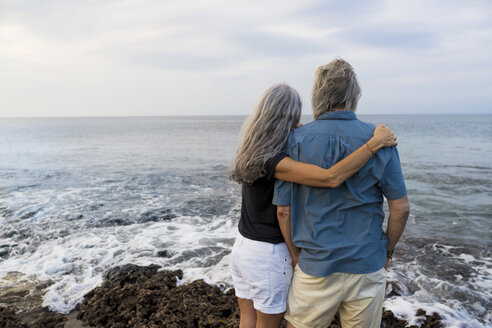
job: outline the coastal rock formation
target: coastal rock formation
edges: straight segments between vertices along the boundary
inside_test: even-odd
[[[13,308],[0,306],[0,328],[65,328],[66,316],[61,314],[50,311],[47,307],[39,307],[32,312],[21,313],[17,313]],[[66,328],[72,328],[71,326]]]
[[[223,293],[218,287],[209,285],[201,280],[195,281],[186,285],[176,286],[177,278],[182,279],[182,271],[164,271],[158,272],[158,266],[141,267],[133,265],[127,265],[122,267],[114,268],[106,273],[104,283],[87,294],[78,309],[79,313],[77,317],[87,325],[102,327],[120,328],[133,327],[150,327],[188,328],[239,327],[239,310],[233,290]],[[409,323],[395,317],[391,311],[384,311],[382,327],[406,327]],[[421,327],[434,328],[443,327],[437,314],[427,317],[422,309],[423,318]],[[337,317],[329,328],[341,328],[340,323]]]
[[[155,328],[159,327],[178,328],[230,328],[239,326],[239,310],[233,289],[225,293],[219,287],[209,285],[202,280],[198,280],[185,285],[176,286],[178,281],[184,276],[181,270],[171,271],[158,271],[159,267],[154,265],[144,267],[129,264],[111,269],[104,274],[103,284],[86,294],[83,301],[68,316],[52,312],[41,305],[39,294],[33,299],[23,290],[16,290],[14,296],[12,290],[0,297],[0,328],[129,328]],[[444,327],[438,314],[427,315],[423,309],[416,314],[420,318],[419,327],[436,328]],[[391,311],[384,311],[382,327],[389,328],[408,328],[406,321],[396,318]],[[328,328],[341,328],[338,317],[334,321]],[[23,294],[23,298],[15,297],[18,293]]]
[[[15,312],[12,308],[6,307],[1,307],[0,305],[0,328],[27,328],[28,326],[20,321],[16,316]]]
[[[17,272],[13,272],[2,278],[10,283],[0,287],[0,328],[64,328],[65,315],[50,311],[47,307],[42,306],[43,301],[42,298],[47,287],[51,285],[51,282],[30,282],[23,279],[24,275]]]
[[[225,294],[217,287],[208,285],[204,281],[199,280],[183,286],[176,286],[177,280],[182,278],[182,270],[157,272],[158,266],[140,267],[131,265],[127,265],[122,267],[113,269],[106,273],[104,283],[87,294],[83,302],[78,308],[79,313],[77,318],[87,325],[93,326],[118,328],[129,327],[165,327],[174,328],[197,327],[238,327],[239,311],[232,291]]]
[[[138,221],[138,223],[143,223],[152,221],[154,222],[165,221],[169,221],[177,217],[170,209],[163,208],[159,208],[159,209],[150,210],[143,213]]]

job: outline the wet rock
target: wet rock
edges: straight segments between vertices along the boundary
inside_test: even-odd
[[[157,252],[157,256],[165,258],[168,258],[172,256],[172,254],[168,251],[166,250],[162,250]]]
[[[9,231],[4,234],[3,235],[4,238],[10,238],[19,233],[16,232],[18,231],[12,230]]]
[[[21,321],[16,317],[15,312],[12,308],[0,306],[0,328],[28,328],[28,326]]]
[[[384,310],[381,325],[381,327],[390,328],[403,328],[407,327],[408,323],[404,320],[396,318],[392,312],[388,310]]]
[[[64,328],[66,319],[65,315],[53,312],[46,307],[42,306],[42,298],[46,289],[52,282],[30,282],[22,281],[23,275],[20,273],[12,272],[3,278],[12,284],[12,286],[0,286],[0,316],[0,328],[6,327],[11,328]]]
[[[75,214],[68,216],[67,219],[70,220],[79,220],[84,218],[84,215],[80,214]]]
[[[48,307],[39,307],[35,311],[18,316],[21,318],[22,322],[27,323],[27,327],[32,328],[64,328],[66,320],[66,315],[50,311]]]
[[[104,206],[105,205],[101,203],[99,204],[95,204],[90,206],[89,209],[93,211],[97,210]]]
[[[213,200],[208,197],[202,196],[191,200],[187,200],[184,205],[180,209],[184,215],[194,216],[198,216],[206,218],[210,218],[221,215],[226,215],[229,210],[229,206],[224,205],[231,201],[231,200],[225,197],[221,197],[217,196],[213,198]]]
[[[153,313],[149,316],[149,323],[155,324],[157,328],[160,326],[169,327],[238,327],[239,323],[239,310],[233,292],[225,294],[217,287],[209,285],[202,280],[191,282],[189,285],[177,287],[168,291],[166,301]]]
[[[151,315],[157,313],[159,309],[169,302],[169,291],[176,288],[177,278],[182,279],[182,270],[173,271],[157,272],[158,266],[141,267],[134,265],[126,265],[121,267],[113,268],[104,274],[104,281],[102,285],[94,289],[85,295],[83,303],[79,306],[77,319],[82,320],[85,324],[93,326],[115,327],[153,327],[154,320],[150,320]]]
[[[386,296],[389,297],[398,296],[402,296],[403,292],[396,282],[388,282],[387,285],[387,291],[389,291]]]
[[[165,221],[169,221],[175,218],[176,218],[176,216],[170,209],[160,208],[161,209],[156,209],[147,211],[142,214],[138,221],[138,223],[152,222]]]
[[[104,282],[113,282],[117,281],[122,283],[129,282],[135,283],[138,280],[146,280],[150,278],[156,274],[160,266],[156,265],[152,265],[144,267],[131,264],[126,264],[126,265],[115,267],[105,272],[103,275]],[[182,272],[179,276],[180,280],[182,277]]]
[[[340,317],[339,319],[339,315],[338,311],[335,315],[334,319],[333,320],[329,326],[326,328],[341,328]]]
[[[0,207],[0,215],[7,218],[8,217],[14,216],[13,215],[13,211],[6,207]]]
[[[133,224],[134,222],[127,220],[119,218],[107,218],[109,219],[104,219],[97,224],[95,225],[98,227],[106,227],[121,226],[125,226]]]
[[[85,295],[84,300],[69,315],[55,313],[42,306],[42,294],[50,282],[39,283],[34,285],[17,286],[13,289],[0,289],[0,328],[84,328],[95,327],[118,328],[155,328],[159,327],[180,328],[196,327],[198,328],[239,327],[239,310],[236,298],[232,289],[225,293],[218,287],[209,285],[201,280],[180,286],[175,285],[183,275],[182,270],[158,272],[159,266],[153,265],[145,267],[129,264],[108,270],[103,276],[103,283]],[[438,314],[427,315],[426,310],[418,309],[417,314],[420,319],[418,326],[428,328],[439,328],[444,327]],[[381,328],[416,328],[417,326],[407,327],[408,323],[404,320],[396,318],[391,311],[386,310],[383,314]],[[341,328],[338,313],[328,328]],[[11,282],[20,281],[22,274],[13,273],[7,277]]]
[[[217,287],[209,285],[200,279],[184,286],[176,286],[177,278],[182,278],[182,270],[157,272],[158,266],[141,267],[133,265],[128,265],[108,271],[105,275],[103,284],[87,294],[78,309],[81,313],[76,317],[86,325],[110,327],[171,327],[181,328],[192,327],[237,327],[239,323],[239,311],[233,291],[225,294]]]
[[[421,328],[440,328],[445,326],[441,323],[442,318],[441,317],[438,313],[432,313],[432,315],[427,315],[426,311],[422,309],[418,309],[416,313],[417,317],[418,316],[424,317],[418,320],[419,326]]]
[[[34,211],[32,211],[22,215],[20,218],[23,220],[25,220],[31,218],[37,214],[38,212],[38,210]]]

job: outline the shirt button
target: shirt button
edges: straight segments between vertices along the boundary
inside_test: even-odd
[[[287,261],[287,259],[284,260]]]
[[[285,275],[285,272],[283,272],[283,275]]]

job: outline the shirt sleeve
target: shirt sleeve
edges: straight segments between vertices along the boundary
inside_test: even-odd
[[[292,183],[280,180],[276,180],[275,185],[274,194],[272,202],[275,205],[290,205],[291,203],[291,191]]]
[[[274,194],[272,202],[275,205],[291,205],[292,183],[280,180],[276,180],[275,185]],[[292,132],[289,136],[288,142],[286,146],[286,156],[293,158],[291,150],[291,146],[293,142],[293,136]]]
[[[267,160],[265,164],[265,168],[266,172],[265,177],[268,180],[272,180],[275,170],[276,167],[281,160],[287,156],[287,154],[286,153],[282,151],[282,152],[271,158]]]
[[[382,191],[384,195],[387,199],[394,200],[401,198],[407,195],[407,191],[402,173],[399,155],[396,147],[392,147],[392,154],[390,159],[384,170],[382,182]]]

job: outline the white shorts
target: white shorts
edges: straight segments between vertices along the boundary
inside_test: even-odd
[[[244,299],[249,299],[253,300],[254,308],[259,311],[268,314],[274,314],[283,313],[286,309],[287,297],[293,273],[292,262],[288,249],[285,243],[275,244],[248,239],[239,234],[232,249],[232,261],[231,268],[234,288],[237,297]]]

